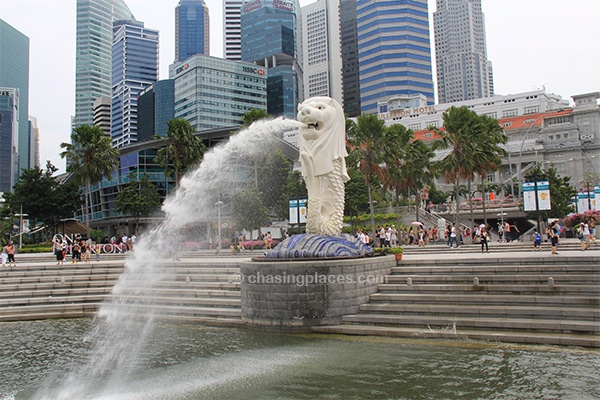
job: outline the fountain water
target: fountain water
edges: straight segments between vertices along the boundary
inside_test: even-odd
[[[91,381],[103,382],[101,392],[110,393],[121,386],[142,364],[138,356],[146,343],[146,338],[151,334],[154,324],[152,299],[147,294],[170,272],[164,265],[183,238],[180,232],[184,227],[209,220],[216,214],[215,203],[224,194],[233,192],[229,171],[236,166],[241,158],[250,159],[270,150],[279,133],[303,126],[300,122],[283,118],[260,121],[231,137],[227,143],[206,153],[201,165],[182,179],[178,190],[163,206],[166,216],[162,224],[146,232],[136,245],[135,251],[126,261],[126,270],[113,289],[111,299],[101,306],[92,331],[87,335],[86,340],[92,342],[92,349],[86,364],[81,366],[76,374],[69,376],[63,384],[57,387],[55,382],[50,382],[39,391],[34,399],[68,399],[79,400],[87,397],[86,389]]]

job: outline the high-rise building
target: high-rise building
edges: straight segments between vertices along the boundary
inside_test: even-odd
[[[242,51],[242,60],[256,64],[268,69],[267,92],[267,112],[273,116],[280,116],[295,117],[297,110],[297,104],[303,100],[301,43],[299,46],[299,22],[301,18],[299,5],[298,1],[278,0],[252,0],[244,2],[241,15]]]
[[[33,161],[30,156],[30,139],[28,121],[29,75],[29,38],[0,18],[0,87],[17,90],[10,96],[12,100],[5,99],[5,101],[16,105],[16,120],[8,123],[17,124],[16,129],[17,136],[11,139],[12,145],[6,147],[2,146],[0,152],[18,151],[10,159],[5,158],[1,162],[0,175],[12,174],[12,181],[16,182],[22,170],[33,167]],[[8,187],[0,191],[11,191],[13,187]],[[7,103],[3,106],[12,109]],[[11,169],[5,169],[11,164]],[[8,130],[3,133],[8,135]]]
[[[267,72],[266,68],[249,63],[228,60],[197,54],[181,63],[175,63],[170,66],[169,77],[175,81],[175,118],[183,118],[190,122],[196,132],[216,129],[237,127],[242,124],[242,116],[251,109],[267,110]]]
[[[340,23],[339,0],[320,0],[302,8],[302,42],[304,58],[303,67],[304,97],[328,96],[343,104],[342,89],[342,59],[340,41]]]
[[[360,87],[358,58],[356,8],[356,0],[340,0],[340,32],[341,38],[340,42],[342,62],[343,107],[345,114],[349,117],[356,117],[361,114],[360,95]]]
[[[361,113],[377,113],[377,103],[393,96],[419,94],[425,95],[429,104],[434,104],[434,94],[432,72],[428,10],[428,0],[392,0],[388,1],[378,0],[356,0],[358,51],[361,101]]]
[[[0,87],[0,192],[12,192],[13,185],[18,179],[18,145],[19,125],[18,121],[19,115],[19,93],[18,89]]]
[[[143,22],[128,20],[123,21],[115,21],[114,26],[112,61],[113,72],[112,77],[111,120],[111,136],[113,147],[119,148],[128,145],[137,141],[137,105],[139,92],[158,80],[158,65],[159,57],[158,50],[159,34],[157,30],[145,28]]]
[[[153,139],[155,135],[166,137],[168,136],[168,121],[174,118],[174,79],[165,79],[157,82],[143,90],[139,95],[138,104],[138,141],[144,141]]]
[[[29,115],[28,119],[29,125],[29,151],[30,155],[29,156],[31,167],[41,167],[40,160],[39,134],[39,130],[36,117]]]
[[[223,5],[223,56],[225,59],[239,61],[241,60],[241,8],[243,4],[243,0],[224,0]]]
[[[105,135],[110,137],[111,127],[111,98],[107,96],[101,96],[94,101],[93,116],[93,125],[101,128]]]
[[[210,37],[209,30],[209,11],[203,0],[181,0],[175,10],[175,62],[181,62],[195,54],[200,54],[209,55],[209,41]]]
[[[123,0],[77,0],[76,45],[76,71],[75,94],[75,108],[74,127],[84,124],[93,125],[93,111],[94,101],[101,96],[111,96],[111,76],[113,25],[114,20],[134,20],[135,18]]]
[[[490,62],[487,58],[484,16],[481,5],[481,0],[437,0],[437,10],[433,13],[434,19],[434,26],[438,95],[439,103],[446,103],[494,96],[492,67]]]

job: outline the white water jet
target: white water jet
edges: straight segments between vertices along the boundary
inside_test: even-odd
[[[39,390],[33,399],[79,400],[95,396],[118,393],[119,388],[125,385],[132,373],[145,365],[139,357],[154,326],[152,290],[170,271],[166,262],[171,262],[181,238],[180,229],[211,220],[216,214],[215,204],[223,194],[231,195],[233,177],[240,167],[240,162],[246,162],[271,150],[281,132],[305,126],[298,121],[282,118],[257,121],[248,128],[234,135],[224,144],[211,149],[206,153],[200,166],[195,170],[184,176],[176,193],[168,198],[162,206],[166,216],[163,222],[141,236],[132,253],[125,261],[126,269],[114,287],[110,299],[101,306],[95,319],[94,327],[85,340],[90,341],[92,347],[87,363],[76,368],[77,373],[71,375],[58,385],[50,380]]]

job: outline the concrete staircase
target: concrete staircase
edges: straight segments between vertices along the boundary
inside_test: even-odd
[[[139,289],[145,282],[136,279],[135,274],[126,281],[126,286],[120,290],[118,296],[112,294],[113,288],[125,270],[124,256],[103,256],[99,262],[57,265],[49,256],[23,255],[17,258],[17,268],[0,268],[0,321],[31,320],[37,319],[91,317],[95,316],[102,303],[118,307],[127,307],[138,316],[151,316],[156,319],[200,322],[228,326],[241,324],[240,286],[235,276],[240,270],[234,257],[218,259],[208,265],[200,263],[190,256],[178,261],[165,260],[163,272],[159,281],[152,285],[148,294],[141,295]]]
[[[408,337],[427,337],[471,339],[521,343],[530,343],[593,347],[600,347],[600,253],[593,256],[584,253],[570,252],[568,256],[503,254],[498,257],[488,254],[483,258],[457,255],[447,258],[415,257],[405,256],[388,278],[361,308],[357,314],[345,316],[341,325],[314,328],[314,332],[327,333]]]

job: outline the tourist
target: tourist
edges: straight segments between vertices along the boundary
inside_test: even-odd
[[[245,251],[245,247],[244,244],[245,240],[246,240],[244,235],[242,234],[241,234],[238,239],[238,246],[240,251]]]
[[[484,246],[485,248],[485,252],[489,254],[489,250],[488,243],[490,240],[490,238],[486,228],[481,228],[479,232],[479,240],[481,244],[481,252],[484,253]]]
[[[537,230],[535,227],[533,230],[532,241],[533,239],[533,251],[537,250],[540,251],[542,250],[541,247],[542,236],[541,235]]]
[[[72,263],[73,263],[77,264],[81,259],[81,255],[80,250],[81,252],[81,247],[77,241],[76,240],[73,244],[71,249],[72,253]]]
[[[592,218],[591,218],[588,225],[589,225],[590,237],[591,242],[590,245],[596,242],[596,235],[595,220]]]
[[[452,248],[452,244],[455,243],[457,249],[459,246],[458,233],[459,231],[456,226],[456,223],[453,223],[450,229],[449,240],[449,247]]]
[[[578,228],[578,237],[580,241],[581,245],[581,250],[583,251],[589,248],[590,244],[590,238],[589,227],[586,221],[587,220],[581,220],[580,224]]]
[[[398,232],[395,227],[395,225],[391,225],[390,230],[390,244],[392,247],[396,247],[398,244]]]
[[[54,242],[53,247],[53,251],[55,255],[57,262],[56,266],[57,265],[62,265],[64,260],[63,247],[62,243],[60,239],[58,239]]]
[[[550,238],[551,244],[551,254],[558,254],[557,249],[559,242],[559,235],[558,230],[556,226],[557,225],[555,221],[553,221],[548,229],[549,231]]]
[[[84,255],[84,262],[89,265],[91,258],[91,241],[86,241],[82,240],[81,242],[82,252]]]
[[[7,260],[8,256],[7,249],[6,251],[6,246],[3,246],[1,252],[2,267],[5,267],[6,265]]]
[[[9,241],[7,245],[5,246],[8,259],[9,267],[16,267],[16,263],[14,255],[15,255],[15,247],[12,241]]]

